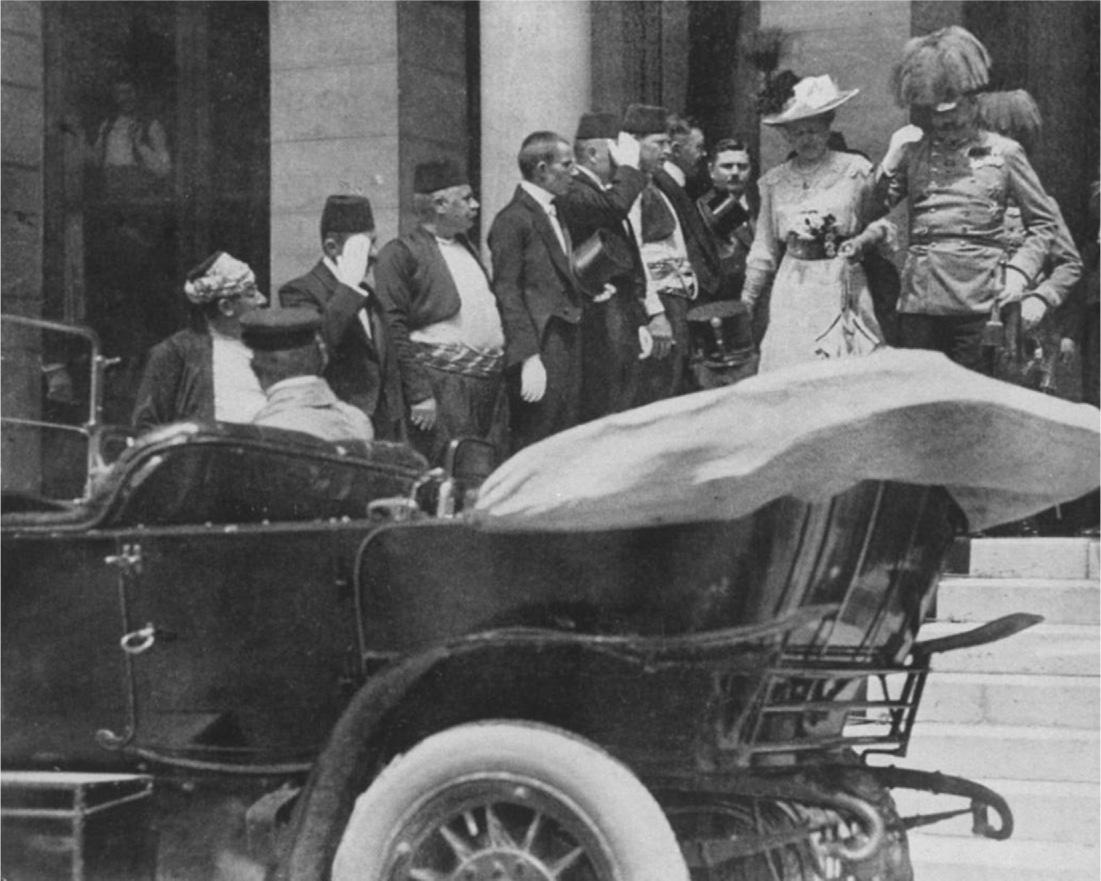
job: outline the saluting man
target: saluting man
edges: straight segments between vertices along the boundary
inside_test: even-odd
[[[1057,212],[1018,142],[978,128],[976,92],[988,83],[989,56],[984,46],[967,30],[953,25],[909,42],[894,78],[896,97],[901,106],[908,106],[919,126],[907,126],[895,133],[880,168],[879,187],[887,208],[909,197],[909,246],[898,305],[900,342],[905,347],[938,350],[965,367],[989,373],[993,365],[983,352],[983,327],[1004,307],[1019,300],[1025,326],[1037,323],[1062,295],[1031,291],[1041,273],[1051,243],[1060,237]],[[1002,237],[1005,212],[1011,202],[1020,208],[1024,239],[1015,252],[1008,256]]]

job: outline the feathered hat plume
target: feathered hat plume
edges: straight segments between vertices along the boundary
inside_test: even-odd
[[[1039,108],[1032,96],[1023,89],[1008,91],[1000,91],[983,93],[978,96],[978,121],[982,127],[1025,143],[1039,134],[1042,126],[1042,120]]]
[[[982,43],[967,30],[958,26],[950,26],[911,40],[904,46],[902,62],[893,70],[892,85],[899,106],[917,105],[930,106],[955,101],[961,96],[977,90],[987,85],[989,78],[990,56]]]

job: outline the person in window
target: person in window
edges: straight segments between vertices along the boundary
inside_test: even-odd
[[[162,124],[141,109],[137,85],[131,78],[124,76],[116,79],[112,87],[113,111],[98,127],[92,148],[92,159],[103,172],[104,195],[109,198],[130,198],[143,195],[155,188],[170,175],[172,165],[166,132]]]
[[[320,334],[322,318],[315,310],[303,306],[279,309],[253,311],[241,317],[242,340],[252,351],[251,366],[266,396],[266,403],[252,418],[252,423],[306,433],[330,442],[369,441],[374,437],[371,422],[361,410],[338,399],[322,375],[327,360]]]
[[[250,367],[250,352],[241,340],[241,317],[266,303],[266,298],[257,288],[254,274],[247,264],[220,250],[188,273],[184,292],[192,308],[191,325],[151,348],[131,422],[138,433],[163,424],[184,420],[248,423],[265,402],[265,397]]]

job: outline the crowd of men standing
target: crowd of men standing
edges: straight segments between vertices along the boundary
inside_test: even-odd
[[[133,420],[140,430],[184,418],[262,423],[265,397],[306,386],[305,376],[323,376],[334,395],[302,402],[298,429],[337,441],[327,415],[336,401],[351,404],[370,419],[364,438],[407,442],[438,463],[455,437],[476,437],[492,443],[500,459],[548,435],[586,421],[666,397],[742,378],[754,357],[747,316],[737,303],[753,226],[749,152],[742,141],[723,140],[707,163],[700,129],[659,107],[632,105],[624,116],[595,112],[582,116],[572,143],[549,130],[525,137],[517,157],[521,178],[512,200],[495,217],[487,235],[492,265],[486,266],[469,237],[480,207],[465,172],[449,159],[421,163],[414,174],[415,228],[379,248],[370,202],[361,195],[332,195],[321,212],[319,261],[310,271],[278,288],[278,309],[267,309],[249,266],[219,251],[190,272],[184,290],[192,308],[192,325],[152,348]],[[262,385],[251,362],[279,347],[316,349],[321,358],[298,358],[317,368]],[[722,345],[691,355],[688,316],[693,306],[719,301],[733,305],[704,330],[719,341],[724,330],[741,348]]]
[[[134,416],[138,429],[186,418],[279,424],[333,440],[378,439],[410,443],[435,464],[442,462],[451,440],[470,436],[492,443],[499,460],[549,435],[592,419],[692,391],[735,383],[756,371],[761,340],[768,331],[770,297],[761,255],[783,258],[784,241],[768,248],[785,178],[772,174],[767,223],[754,182],[754,164],[744,138],[721,138],[707,150],[700,127],[662,107],[632,104],[622,114],[585,113],[571,141],[549,130],[524,137],[518,152],[520,183],[488,228],[489,267],[469,239],[480,206],[465,171],[446,158],[420,164],[415,169],[413,206],[418,225],[378,250],[371,206],[363,195],[331,195],[321,212],[319,261],[309,272],[278,289],[279,309],[267,309],[248,266],[219,251],[190,273],[185,290],[194,312],[192,325],[152,349]],[[882,212],[904,195],[900,180],[924,181],[915,159],[930,154],[936,186],[911,194],[911,249],[903,279],[872,245],[889,237],[881,223],[854,227],[822,254],[810,254],[823,241],[787,241],[792,260],[846,259],[863,262],[880,322],[887,329],[897,300],[942,335],[965,334],[967,345],[900,340],[902,345],[939,349],[969,367],[990,311],[1019,300],[1027,324],[1067,295],[1050,281],[1061,271],[1066,289],[1078,278],[1081,264],[1053,200],[1043,193],[1020,148],[976,129],[975,90],[985,84],[985,67],[980,79],[909,100],[925,131],[911,125],[897,133],[880,165],[840,158],[829,131],[835,109],[858,91],[840,92],[829,76],[802,79],[767,124],[782,126],[794,149],[785,167],[799,194],[832,184],[831,168],[845,166],[853,180],[877,180]],[[947,314],[924,301],[912,267],[973,244],[974,233],[951,210],[938,213],[933,191],[948,205],[975,203],[991,214],[981,242],[992,252],[1008,204],[1016,199],[1024,215],[1028,248],[1019,247],[996,291],[961,262],[957,283],[968,291],[968,312]],[[982,63],[986,50],[961,28],[948,28],[906,47],[913,65],[927,64],[963,41]],[[974,189],[978,167],[1007,197],[1003,206]],[[1043,281],[1044,263],[1057,269]],[[349,405],[365,418],[347,418]]]

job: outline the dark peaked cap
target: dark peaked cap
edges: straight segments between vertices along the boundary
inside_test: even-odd
[[[328,233],[362,233],[372,231],[375,227],[370,201],[365,196],[347,194],[329,196],[325,204],[321,220],[321,235]]]
[[[421,194],[428,194],[453,187],[468,184],[469,180],[454,161],[447,159],[422,163],[416,166],[414,174],[414,193]]]
[[[240,317],[242,341],[251,348],[270,351],[298,348],[312,343],[321,325],[321,315],[313,309],[302,307],[266,308],[253,310]]]
[[[667,118],[669,114],[666,108],[652,105],[632,104],[627,107],[622,126],[623,130],[635,135],[646,135],[663,133],[667,132]]]
[[[579,121],[577,131],[575,135],[575,140],[604,139],[616,139],[621,129],[620,118],[618,114],[607,112],[590,112],[582,115]]]

